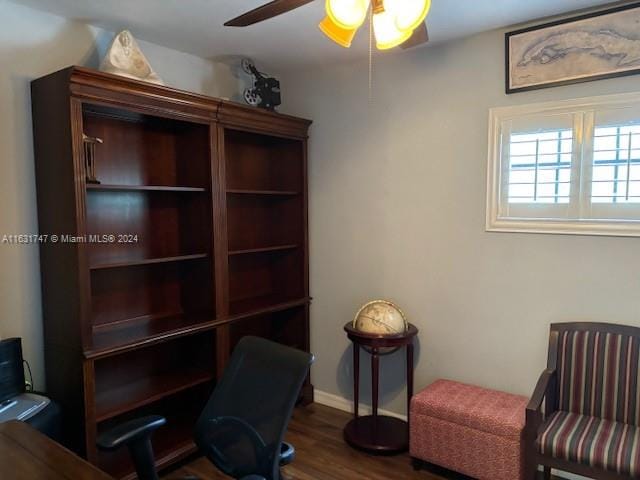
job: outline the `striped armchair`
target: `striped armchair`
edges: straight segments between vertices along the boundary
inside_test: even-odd
[[[598,323],[564,323],[551,325],[547,368],[542,374],[527,408],[525,433],[527,480],[534,480],[539,464],[544,466],[545,478],[549,480],[551,468],[604,480],[640,479],[640,328]],[[541,406],[545,402],[544,415]]]

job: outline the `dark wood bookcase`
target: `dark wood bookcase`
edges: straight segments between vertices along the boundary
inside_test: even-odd
[[[135,478],[126,451],[106,455],[95,450],[96,435],[125,419],[152,413],[165,414],[169,424],[156,434],[154,443],[158,466],[162,468],[195,452],[191,437],[194,424],[239,338],[254,334],[309,351],[309,310],[306,143],[310,121],[263,111],[200,95],[127,79],[76,66],[31,82],[40,234],[58,236],[41,244],[41,257],[47,392],[63,406],[66,443],[117,478]],[[102,139],[95,147],[94,164],[97,183],[88,182],[83,135]],[[301,401],[312,402],[313,388],[307,379]]]

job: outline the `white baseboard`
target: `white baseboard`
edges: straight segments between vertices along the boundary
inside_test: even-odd
[[[319,404],[337,409],[346,412],[353,413],[353,401],[341,396],[318,390],[315,390],[314,395],[314,402]],[[379,414],[396,418],[406,421],[408,416],[382,409],[379,409]],[[365,415],[371,414],[371,406],[360,403],[359,406],[359,410],[360,414]]]

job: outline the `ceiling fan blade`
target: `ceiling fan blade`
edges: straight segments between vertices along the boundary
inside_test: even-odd
[[[415,29],[411,37],[399,46],[403,49],[409,49],[428,42],[429,40],[429,36],[426,23],[424,23]]]
[[[224,26],[242,27],[251,25],[277,16],[290,11],[307,4],[314,0],[274,0],[268,3],[226,22]]]

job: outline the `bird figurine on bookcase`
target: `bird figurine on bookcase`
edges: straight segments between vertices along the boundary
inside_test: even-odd
[[[109,73],[135,79],[157,84],[164,85],[164,82],[152,68],[132,34],[127,30],[123,30],[115,36],[100,66],[100,70]]]

